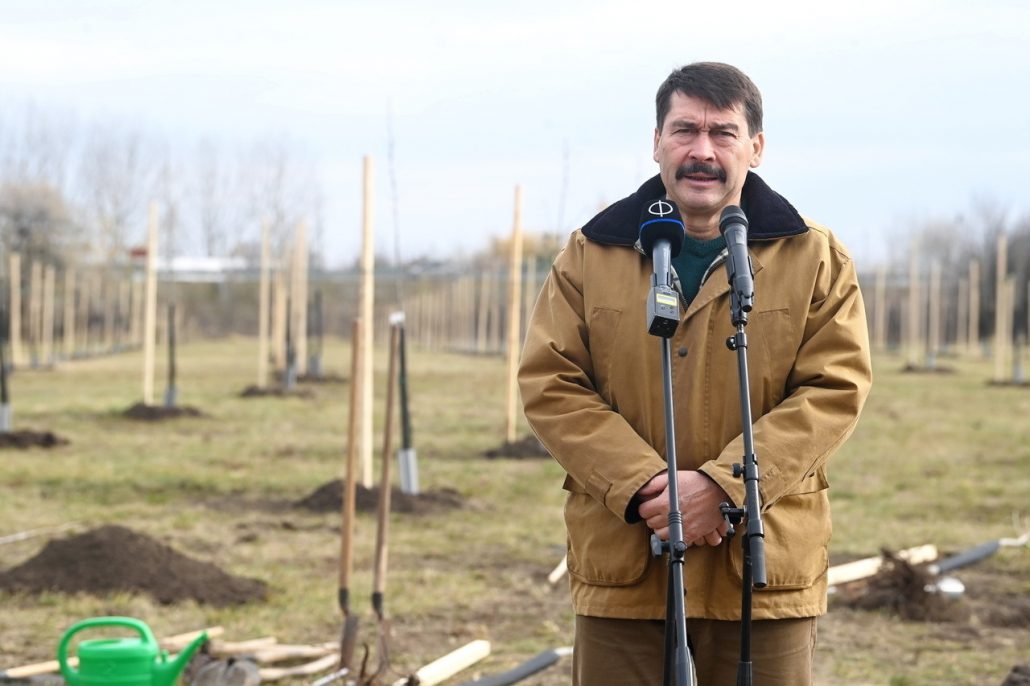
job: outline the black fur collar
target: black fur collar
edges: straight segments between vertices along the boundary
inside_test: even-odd
[[[742,190],[742,208],[748,218],[748,241],[781,238],[806,233],[807,227],[799,214],[787,200],[773,190],[755,173],[749,171]],[[660,177],[656,175],[644,183],[636,192],[601,211],[583,227],[583,233],[590,239],[601,243],[632,246],[638,239],[640,217],[644,205],[665,196],[665,189]]]

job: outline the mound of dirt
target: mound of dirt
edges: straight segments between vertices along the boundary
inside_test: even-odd
[[[483,455],[489,459],[501,458],[532,459],[541,458],[549,458],[550,455],[536,436],[530,435],[522,439],[514,442],[506,442],[496,449],[487,450]]]
[[[1030,665],[1015,665],[1012,669],[1001,686],[1030,686]]]
[[[265,397],[293,397],[309,399],[314,397],[314,393],[308,389],[299,389],[287,390],[281,387],[270,387],[260,388],[254,385],[250,385],[240,392],[240,397],[244,398]]]
[[[40,432],[29,430],[21,430],[0,433],[0,448],[23,448],[36,447],[49,448],[68,444],[69,441],[48,431]]]
[[[426,514],[463,508],[465,504],[460,494],[452,489],[442,489],[434,491],[423,491],[416,495],[403,493],[399,488],[393,487],[390,494],[392,511],[414,514]],[[342,509],[343,491],[343,480],[338,479],[325,484],[295,503],[295,507],[318,512],[338,512]],[[356,488],[356,510],[360,512],[376,512],[379,495],[379,487],[367,488],[357,483]]]
[[[158,421],[181,417],[198,417],[203,416],[202,412],[195,408],[190,406],[183,406],[169,407],[153,405],[149,405],[139,402],[130,407],[124,412],[124,416],[131,419],[146,421]]]
[[[227,606],[264,598],[267,593],[266,584],[260,580],[229,575],[213,564],[192,559],[159,542],[121,526],[109,525],[73,537],[49,542],[39,554],[18,566],[0,573],[0,588],[14,591],[33,592],[54,591],[70,593],[82,592],[99,595],[120,591],[146,593],[165,605],[187,599],[216,606]]]
[[[929,592],[925,589],[934,582],[934,577],[921,567],[913,566],[890,551],[883,550],[884,565],[881,571],[844,598],[845,604],[855,609],[872,610],[886,610],[904,619],[915,621],[948,622],[965,621],[969,616],[969,609],[960,599],[950,598],[941,593]]]

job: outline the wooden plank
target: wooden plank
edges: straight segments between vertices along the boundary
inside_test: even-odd
[[[484,640],[475,640],[424,666],[415,672],[414,677],[419,686],[436,686],[456,674],[488,656],[491,650],[491,642]],[[407,677],[394,682],[393,686],[404,686],[410,681]]]
[[[883,565],[883,556],[874,556],[835,566],[828,568],[828,586],[834,586],[870,577],[879,572]],[[932,543],[903,550],[897,553],[898,557],[913,565],[932,561],[938,558],[938,551]]]
[[[311,662],[296,666],[279,668],[260,668],[260,674],[262,682],[269,681],[274,681],[295,676],[301,676],[314,674],[336,666],[339,657],[334,653],[320,658]]]

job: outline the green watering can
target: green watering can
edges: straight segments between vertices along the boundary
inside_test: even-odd
[[[175,660],[169,662],[167,650],[159,650],[158,644],[150,628],[142,621],[128,617],[111,616],[87,619],[74,624],[63,636],[58,647],[57,657],[62,675],[70,686],[173,686],[191,657],[207,638],[206,632],[202,632]],[[68,663],[68,647],[74,635],[86,629],[112,626],[129,628],[137,632],[140,637],[89,640],[83,641],[78,646],[79,669],[75,670]]]

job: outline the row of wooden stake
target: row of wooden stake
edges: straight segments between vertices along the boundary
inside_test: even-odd
[[[907,274],[907,294],[903,303],[892,303],[902,309],[900,341],[909,366],[933,368],[939,355],[946,349],[966,355],[979,356],[986,353],[981,325],[982,292],[981,265],[979,260],[970,260],[967,276],[960,277],[957,286],[957,299],[953,307],[954,336],[950,337],[953,346],[947,346],[946,321],[949,304],[943,294],[941,266],[939,262],[931,262],[927,279],[922,278],[917,250],[912,250]],[[1026,339],[1014,330],[1017,282],[1015,276],[1007,272],[1007,236],[1003,233],[997,240],[994,324],[991,353],[994,363],[994,381],[1006,381],[1008,371],[1019,368],[1020,349],[1012,345]],[[887,271],[882,267],[876,274],[870,323],[873,348],[883,350],[888,348],[889,315],[893,304],[888,302]],[[1030,304],[1030,286],[1026,300]]]

